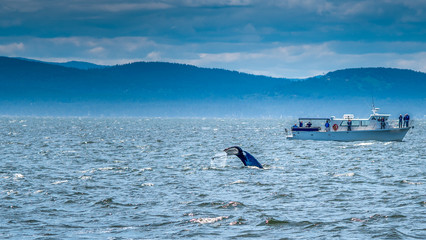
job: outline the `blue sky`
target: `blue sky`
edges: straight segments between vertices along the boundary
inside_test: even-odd
[[[64,61],[77,60],[109,65],[141,61],[161,61],[185,63],[203,67],[221,68],[278,77],[299,78],[317,75],[338,69],[358,67],[389,67],[409,69],[426,72],[426,0],[423,0],[270,0],[177,0],[139,1],[125,0],[119,1],[105,0],[0,0],[0,56],[25,57],[48,61]]]

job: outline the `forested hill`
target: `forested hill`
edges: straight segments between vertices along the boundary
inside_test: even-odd
[[[78,63],[82,66],[89,66],[86,70],[77,68],[72,64],[61,66],[54,64],[14,58],[0,57],[0,103],[4,106],[0,110],[0,114],[12,114],[19,108],[18,114],[35,114],[39,111],[62,115],[83,115],[87,112],[110,115],[119,114],[182,116],[226,115],[251,116],[299,114],[319,114],[327,111],[326,106],[333,106],[333,110],[339,112],[350,106],[356,111],[367,108],[373,96],[382,106],[391,107],[396,111],[407,109],[425,114],[424,106],[426,97],[426,74],[409,70],[382,68],[359,68],[339,70],[323,75],[295,81],[289,79],[260,76],[220,69],[201,68],[189,65],[159,62],[138,62],[129,64],[103,67],[96,65],[92,69],[90,63]]]
[[[303,96],[310,96],[327,95],[355,97],[373,96],[383,98],[425,98],[426,82],[426,74],[421,72],[417,72],[410,70],[387,68],[354,68],[335,71],[319,77],[314,78],[310,78],[298,84],[309,91],[304,91],[298,90],[297,93]]]
[[[191,65],[157,62],[139,62],[123,65],[84,70],[31,61],[0,57],[0,69],[1,99],[5,100],[18,99],[30,99],[67,101],[74,100],[124,101],[181,100],[219,99],[228,98],[241,98],[252,95],[267,95],[278,86],[283,86],[289,83],[289,80],[259,76],[219,69],[199,68]]]

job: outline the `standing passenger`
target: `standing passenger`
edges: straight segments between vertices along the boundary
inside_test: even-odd
[[[405,128],[408,124],[407,119],[408,114],[406,113],[404,116],[404,126]]]
[[[402,114],[400,114],[399,119],[399,128],[402,128],[403,124],[402,123],[402,118],[403,120]]]
[[[328,119],[325,124],[326,132],[329,132],[330,130],[330,125],[328,121]]]
[[[303,127],[303,121],[299,121],[299,127]]]
[[[410,118],[408,114],[408,112],[405,116],[405,120],[404,118],[405,122],[405,126],[408,127],[409,127],[409,122]]]
[[[347,125],[347,131],[351,131],[351,128],[352,124],[351,120],[348,120]]]

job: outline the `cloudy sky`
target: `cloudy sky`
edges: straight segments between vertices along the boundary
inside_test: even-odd
[[[426,0],[234,0],[120,0],[0,0],[0,56],[21,57],[60,62],[74,60],[110,65],[141,61],[163,61],[185,63],[203,67],[213,67],[278,77],[299,78],[317,75],[339,69],[357,67],[391,67],[409,69],[426,72]]]

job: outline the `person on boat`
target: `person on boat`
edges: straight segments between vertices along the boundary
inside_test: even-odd
[[[306,125],[309,129],[312,125],[313,124],[309,121]]]
[[[399,128],[402,128],[403,125],[402,122],[403,119],[402,114],[400,114],[399,119]]]
[[[296,123],[293,125],[293,128],[297,128],[298,127]]]
[[[404,126],[407,127],[409,126],[409,122],[410,118],[408,114],[409,113],[405,114],[404,119]]]
[[[299,121],[299,127],[303,127],[303,121]]]
[[[326,131],[329,132],[330,130],[330,125],[328,119],[325,124]]]
[[[381,129],[385,129],[385,118],[384,117],[380,119],[381,127]]]
[[[351,120],[348,120],[347,125],[347,131],[351,131],[351,128],[352,124]]]

